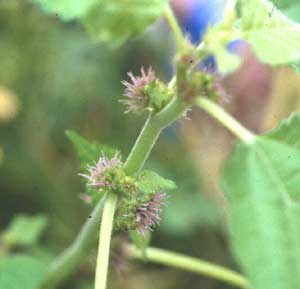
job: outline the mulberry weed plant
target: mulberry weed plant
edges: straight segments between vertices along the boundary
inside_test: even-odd
[[[260,61],[275,66],[289,66],[297,69],[300,59],[300,25],[288,17],[287,2],[298,6],[298,1],[245,0],[227,1],[222,16],[217,24],[209,26],[198,45],[182,32],[179,22],[167,0],[72,0],[33,0],[46,13],[60,17],[64,21],[77,21],[82,24],[93,39],[119,46],[143,31],[160,17],[164,19],[173,35],[176,50],[173,60],[174,74],[168,83],[160,80],[152,67],[141,66],[138,75],[128,72],[128,77],[122,81],[124,92],[119,103],[127,114],[144,114],[147,119],[128,156],[124,157],[121,153],[109,147],[91,143],[73,131],[69,131],[68,135],[78,152],[82,165],[78,175],[86,184],[86,192],[95,205],[92,212],[73,243],[49,265],[39,284],[40,289],[55,289],[76,270],[85,256],[94,245],[94,237],[98,232],[98,246],[94,289],[107,289],[111,242],[117,231],[128,235],[127,241],[121,242],[119,250],[124,258],[157,263],[217,279],[239,288],[268,289],[295,289],[300,288],[300,126],[300,117],[295,113],[283,121],[273,130],[262,135],[257,135],[246,128],[222,108],[220,104],[227,93],[222,85],[224,77],[238,68],[241,61],[238,55],[227,50],[230,42],[237,40],[249,43]],[[199,107],[225,127],[237,138],[237,144],[223,166],[220,186],[229,204],[228,232],[230,244],[241,273],[192,257],[150,246],[150,237],[160,223],[165,206],[173,206],[167,192],[176,187],[175,182],[164,178],[155,172],[143,168],[162,130],[186,115],[187,111]],[[215,67],[208,67],[204,64],[209,57],[214,57]]]

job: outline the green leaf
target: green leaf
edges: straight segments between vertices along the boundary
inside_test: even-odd
[[[171,190],[176,188],[176,184],[172,181],[164,178],[152,171],[146,170],[144,170],[140,175],[137,185],[140,190],[146,193],[151,193],[156,192],[162,190]]]
[[[87,140],[78,134],[74,131],[67,131],[66,134],[67,136],[73,144],[78,154],[80,161],[82,170],[86,170],[87,166],[88,165],[98,161],[99,157],[103,154],[107,157],[109,158],[113,158],[117,151],[117,150],[105,145],[100,144],[95,142],[91,142]]]
[[[297,0],[271,0],[277,8],[278,8],[287,16],[293,20],[299,22],[300,20],[300,8],[299,1]]]
[[[131,37],[141,33],[151,24],[159,18],[162,14],[164,9],[169,0],[109,0],[111,1],[104,0],[32,0],[37,4],[47,13],[54,14],[65,20],[72,20],[76,19],[80,22],[84,24],[91,36],[97,40],[104,41],[109,41],[117,45]]]
[[[250,145],[239,144],[225,166],[222,181],[222,187],[230,202],[230,218],[231,240],[234,253],[255,289],[291,289],[298,288],[300,281],[300,208],[298,201],[300,197],[300,168],[300,117],[294,113],[288,120],[284,121],[273,131],[263,136],[257,138],[256,142]]]
[[[92,37],[101,41],[108,41],[113,42],[118,45],[131,37],[141,33],[161,15],[168,2],[167,0],[111,0],[109,1],[98,1],[97,5],[94,6],[83,20],[83,22]]]
[[[45,0],[32,0],[33,2],[37,4],[41,7],[44,12],[51,14],[55,14],[64,20],[70,20],[82,17],[87,14],[87,13],[92,7],[95,3],[99,2],[99,0]]]
[[[14,255],[7,257],[0,259],[0,289],[38,289],[41,281],[48,267],[43,263],[29,256],[23,255]]]
[[[14,246],[30,246],[35,245],[38,241],[41,235],[47,224],[47,220],[46,217],[41,215],[31,216],[23,214],[15,216],[9,225],[6,229],[1,235],[1,239],[5,246],[10,248]]]
[[[249,42],[252,46],[256,54],[261,61],[275,65],[291,64],[300,60],[300,25],[297,23],[289,19],[282,13],[270,2],[266,0],[240,0],[240,11],[241,17],[239,20],[235,34],[237,38],[241,38]]]

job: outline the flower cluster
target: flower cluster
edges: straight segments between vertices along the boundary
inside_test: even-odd
[[[88,165],[88,174],[78,174],[88,180],[87,185],[95,189],[102,190],[102,189],[113,190],[117,190],[117,177],[120,173],[122,163],[120,158],[120,154],[117,152],[111,160],[102,154],[98,161],[95,165]]]
[[[172,98],[173,94],[166,85],[157,78],[153,70],[150,66],[146,72],[143,67],[141,70],[141,76],[134,76],[130,71],[128,74],[132,82],[124,81],[121,83],[125,86],[125,90],[124,95],[128,98],[119,101],[123,102],[127,108],[125,112],[139,112],[147,109],[151,111],[159,111],[167,105]]]
[[[144,109],[148,106],[149,102],[149,97],[146,92],[145,88],[154,82],[156,78],[152,67],[149,67],[146,73],[143,67],[141,69],[141,76],[134,76],[131,71],[127,74],[130,78],[132,83],[125,81],[121,81],[125,88],[124,96],[128,98],[121,100],[127,107],[126,112],[135,112],[140,111]]]
[[[204,77],[203,78],[203,84],[204,96],[214,99],[221,97],[222,98],[227,98],[228,96],[224,86],[224,76],[217,72],[213,64],[208,65],[202,64],[200,66],[200,72],[201,72],[206,76]]]
[[[134,196],[128,196],[128,198],[124,198],[119,205],[116,221],[116,225],[118,229],[128,231],[133,230],[137,230],[141,235],[145,236],[147,231],[151,231],[154,227],[160,223],[162,207],[165,203],[167,196],[165,192],[159,191],[153,193],[149,195],[147,194],[140,197]]]
[[[181,90],[181,95],[186,102],[192,102],[195,97],[201,96],[209,98],[216,101],[220,99],[226,99],[227,95],[225,89],[223,85],[224,80],[223,77],[216,73],[208,70],[201,70],[197,71],[192,71],[187,74],[187,79],[182,83],[181,87],[182,91]]]
[[[165,203],[165,200],[167,196],[166,193],[160,192],[155,192],[147,203],[143,203],[137,208],[136,213],[136,220],[137,224],[136,228],[137,230],[141,235],[145,235],[147,231],[152,230],[155,226],[159,224],[161,219],[160,214],[161,216],[162,207]]]

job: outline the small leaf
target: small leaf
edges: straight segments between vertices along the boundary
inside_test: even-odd
[[[0,289],[38,289],[41,281],[48,267],[43,263],[29,256],[23,255],[14,255],[7,257],[0,259]]]
[[[156,173],[152,171],[146,170],[140,174],[140,176],[137,185],[140,190],[146,193],[150,193],[157,192],[161,190],[171,190],[176,188],[176,184],[172,181],[164,178],[160,176]]]
[[[230,205],[230,218],[231,240],[234,253],[248,277],[254,289],[293,289],[298,288],[300,281],[300,207],[299,203],[300,195],[300,168],[300,117],[294,113],[289,119],[284,121],[273,131],[259,138],[251,145],[239,144],[225,165],[222,182],[223,189],[229,199]]]
[[[89,11],[95,3],[99,2],[99,0],[45,0],[32,0],[41,7],[43,11],[50,14],[54,14],[60,17],[61,19],[66,20],[70,20],[82,17]]]
[[[105,145],[99,144],[95,142],[91,142],[87,140],[78,134],[74,131],[67,131],[66,133],[68,138],[70,139],[74,146],[78,154],[80,160],[81,166],[82,169],[85,170],[88,164],[91,164],[97,161],[102,154],[103,153],[106,157],[111,158],[116,154],[117,150]]]
[[[9,225],[6,229],[1,235],[1,239],[4,244],[8,247],[19,246],[31,246],[36,244],[46,226],[47,222],[46,217],[41,215],[32,216],[21,214],[16,216],[15,216]]]
[[[83,20],[83,22],[92,37],[101,41],[108,41],[113,42],[116,44],[120,44],[131,37],[141,33],[163,13],[163,10],[168,2],[167,0],[122,0],[111,0],[109,1],[98,1],[98,4],[94,6]]]

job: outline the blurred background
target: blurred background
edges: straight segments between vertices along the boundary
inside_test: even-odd
[[[29,250],[42,260],[50,260],[70,244],[87,218],[92,208],[81,200],[80,196],[85,190],[78,175],[79,163],[72,146],[64,134],[67,129],[72,129],[89,139],[117,147],[124,155],[128,154],[145,120],[145,116],[125,115],[119,100],[123,92],[121,80],[126,79],[128,71],[138,72],[141,66],[147,67],[152,65],[161,79],[168,81],[172,74],[173,40],[163,19],[148,29],[145,34],[121,47],[113,49],[106,45],[92,42],[82,27],[75,22],[63,23],[58,19],[44,14],[28,0],[0,0],[0,231],[4,231],[16,214],[43,215],[47,218],[47,224],[39,242]],[[161,226],[156,230],[152,241],[153,245],[178,251],[237,269],[228,246],[226,229],[227,203],[218,187],[218,178],[222,163],[232,148],[235,140],[229,133],[200,110],[196,109],[189,115],[190,120],[183,119],[164,131],[152,153],[146,167],[157,171],[166,177],[176,181],[179,188],[170,195]],[[229,96],[219,101],[247,127],[256,132],[262,132],[275,126],[280,119],[300,109],[300,78],[289,68],[272,69],[258,61],[248,45],[242,44],[235,50],[244,59],[238,71],[225,77],[225,86]],[[124,261],[122,266],[113,265],[110,281],[111,288],[138,289],[156,288],[225,289],[231,287],[217,281],[168,268]],[[218,0],[178,0],[171,2],[184,31],[194,43],[199,43],[207,25],[220,21],[225,5],[232,1]],[[92,289],[96,251],[89,253],[78,272],[65,282],[62,289]],[[21,249],[11,248],[12,253]]]

